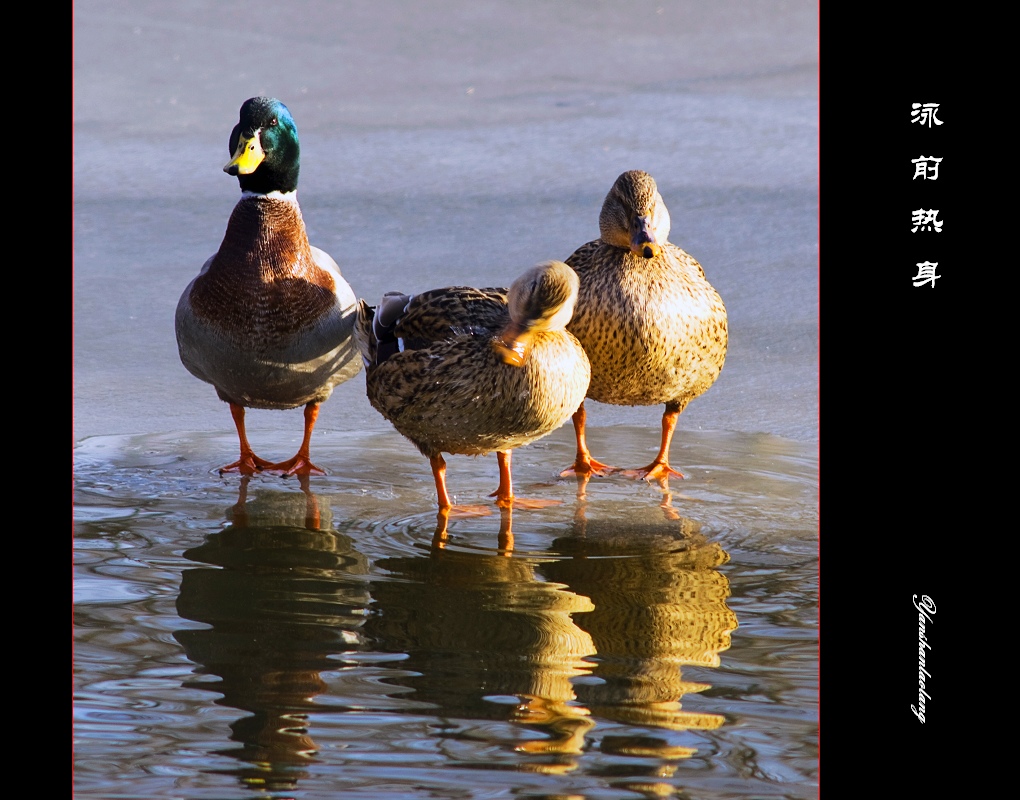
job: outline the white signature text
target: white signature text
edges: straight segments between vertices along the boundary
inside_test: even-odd
[[[932,649],[927,640],[925,630],[926,622],[933,622],[932,617],[936,612],[935,604],[929,596],[922,594],[919,602],[916,593],[913,597],[913,604],[918,611],[919,635],[919,689],[918,706],[911,705],[912,711],[921,723],[925,723],[925,699],[931,699],[930,695],[925,691],[925,680],[932,675],[925,669],[925,649]]]

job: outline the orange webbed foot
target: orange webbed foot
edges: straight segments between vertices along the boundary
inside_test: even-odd
[[[560,473],[560,477],[592,476],[605,477],[621,470],[620,468],[602,463],[590,458],[578,458],[572,466],[564,470]]]
[[[674,477],[685,480],[685,476],[680,472],[671,468],[667,462],[653,462],[644,468],[620,470],[620,474],[628,478],[643,479],[649,482],[655,482]]]
[[[250,477],[256,474],[274,468],[273,462],[268,461],[257,456],[252,452],[243,453],[238,460],[218,469],[220,475],[227,473],[237,472],[244,476]]]
[[[311,462],[309,458],[299,454],[287,460],[269,465],[263,469],[268,471],[281,473],[285,477],[293,476],[326,475],[326,471]]]

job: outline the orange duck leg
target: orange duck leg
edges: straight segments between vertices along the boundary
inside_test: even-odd
[[[586,423],[586,414],[583,401],[572,417],[577,445],[577,450],[574,464],[560,473],[561,477],[575,476],[605,476],[617,472],[619,468],[602,463],[592,458],[586,443],[585,429]]]
[[[671,402],[666,404],[666,408],[662,417],[662,429],[660,449],[655,459],[647,466],[637,469],[622,470],[621,474],[627,477],[636,478],[643,478],[649,481],[667,479],[672,476],[682,479],[686,477],[680,472],[671,468],[668,462],[668,456],[672,437],[682,408],[679,403]]]
[[[325,475],[326,471],[311,463],[310,458],[310,441],[319,410],[319,403],[310,403],[305,406],[304,415],[304,433],[302,443],[297,453],[290,459],[270,465],[264,469],[282,472],[285,477],[294,475],[305,476],[312,474]]]
[[[231,414],[237,431],[240,447],[240,459],[219,469],[219,473],[238,472],[242,475],[249,476],[273,467],[272,463],[255,455],[247,439],[244,422],[245,412],[243,407],[234,403],[230,403]]]

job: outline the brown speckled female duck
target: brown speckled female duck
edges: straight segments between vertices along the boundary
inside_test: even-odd
[[[495,498],[501,508],[514,505],[509,451],[546,435],[565,423],[583,400],[590,378],[589,361],[576,338],[565,330],[577,296],[578,278],[563,262],[544,262],[522,274],[508,290],[449,287],[415,295],[387,294],[376,310],[361,300],[356,337],[366,365],[367,394],[373,406],[430,460],[441,510],[453,507],[445,483],[445,461],[441,453],[476,455],[497,452],[500,480]]]
[[[220,399],[229,404],[240,442],[240,459],[220,469],[249,475],[263,470],[302,475],[323,471],[310,462],[309,445],[319,405],[329,397],[334,387],[357,374],[362,366],[352,339],[357,299],[331,256],[310,245],[296,196],[299,167],[299,147],[296,126],[286,106],[276,99],[257,97],[245,101],[228,143],[232,156],[224,171],[238,178],[242,194],[230,218],[222,244],[182,294],[176,312],[176,331],[181,361],[192,374],[214,386]],[[305,405],[304,439],[295,457],[277,464],[256,456],[247,440],[244,422],[245,408],[287,409]]]
[[[651,480],[683,475],[669,466],[669,448],[678,417],[689,401],[707,391],[721,372],[727,349],[727,312],[719,295],[706,278],[702,267],[693,257],[667,240],[671,220],[652,176],[640,170],[622,173],[606,197],[600,215],[600,239],[584,244],[566,260],[580,278],[578,301],[569,329],[582,344],[592,364],[592,380],[586,396],[600,402],[621,405],[653,405],[665,402],[659,453],[649,465],[622,473]],[[582,401],[573,417],[577,443],[576,463],[562,474],[607,474],[618,469],[592,459],[585,440],[585,409]]]

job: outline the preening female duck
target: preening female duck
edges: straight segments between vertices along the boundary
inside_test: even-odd
[[[388,293],[377,309],[361,302],[356,336],[365,361],[367,394],[372,405],[430,460],[440,510],[454,506],[446,486],[446,463],[441,453],[476,455],[497,452],[500,478],[495,504],[505,507],[530,504],[514,496],[511,475],[511,450],[541,438],[565,423],[585,396],[590,377],[589,360],[575,337],[565,330],[577,298],[578,276],[562,262],[545,262],[523,273],[508,290],[452,286],[412,296]]]

